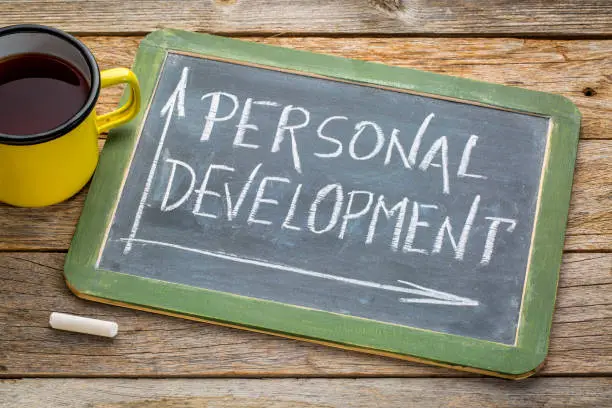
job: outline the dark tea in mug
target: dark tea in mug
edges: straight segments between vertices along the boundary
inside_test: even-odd
[[[85,105],[91,88],[83,75],[79,70],[63,60],[50,55],[34,53],[14,55],[0,60],[0,133],[26,136],[48,131],[61,125],[73,117]]]
[[[0,28],[0,203],[24,207],[40,207],[58,203],[76,194],[89,181],[97,165],[99,154],[98,138],[100,134],[128,122],[138,113],[140,104],[140,89],[136,75],[126,67],[100,71],[92,52],[79,40],[60,30],[45,26],[24,24]],[[101,88],[128,84],[126,91],[127,101],[117,109],[99,116],[95,109]]]

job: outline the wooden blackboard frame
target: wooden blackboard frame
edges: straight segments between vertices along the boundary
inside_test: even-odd
[[[366,352],[510,378],[521,378],[531,375],[543,361],[546,356],[564,240],[581,116],[573,103],[561,96],[385,65],[269,46],[219,37],[173,30],[161,30],[148,35],[141,43],[133,68],[141,82],[143,108],[137,118],[127,125],[112,132],[105,146],[65,263],[65,278],[70,288],[78,297],[176,316]],[[166,56],[169,51],[189,54],[338,80],[352,82],[548,117],[550,125],[516,342],[514,346],[327,312],[98,269],[96,267],[133,155]]]

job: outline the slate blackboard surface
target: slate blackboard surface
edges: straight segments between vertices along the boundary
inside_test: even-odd
[[[409,94],[171,53],[166,59],[126,183],[99,266],[115,271],[388,322],[511,344],[515,338],[549,122],[546,118]],[[296,169],[289,131],[277,152],[271,151],[284,106],[300,107],[308,112],[309,124],[294,132],[300,167]],[[414,166],[407,168],[396,148],[385,166],[391,131],[397,128],[406,156],[423,121],[434,113],[423,135]],[[442,136],[447,136],[448,193],[444,192],[443,168],[430,166],[426,171],[418,169],[429,149]],[[382,196],[389,209],[407,197],[397,248],[391,245],[400,211],[388,219],[381,210],[371,243],[366,243],[377,201]],[[439,298],[368,286],[365,282],[415,289],[402,281],[473,300],[438,304]],[[246,131],[243,142],[258,147],[236,145],[235,136],[245,100],[272,101],[278,106],[252,105],[249,122],[259,127]],[[492,217],[516,220],[513,232],[507,232],[508,223],[498,230],[489,264],[481,262]],[[200,140],[213,97],[201,98],[216,91],[237,97],[238,109],[230,96],[219,96],[217,118],[232,117],[215,123],[207,140]],[[162,110],[176,90],[185,69],[187,79],[184,94],[184,116]],[[452,240],[458,243],[472,204],[480,197],[462,259],[458,261]],[[486,178],[456,177],[462,155],[471,134],[479,136],[470,158],[469,172]],[[229,221],[224,186],[226,182],[235,204],[250,175],[261,164],[235,216]],[[324,128],[344,146],[338,157],[319,157],[336,152],[340,144],[319,138],[316,129],[326,118],[343,115]],[[417,228],[412,251],[403,249],[417,202],[419,220],[430,225]],[[309,211],[320,190],[329,185],[336,185],[317,208],[314,228],[308,228]],[[366,120],[379,125],[384,141],[378,145],[377,129],[370,124],[356,140],[352,156],[348,150],[357,124]],[[254,200],[265,176],[285,179],[266,182],[263,196],[278,203],[263,203],[253,215]],[[445,232],[440,253],[431,253],[446,216],[451,220],[452,233]],[[211,165],[231,167],[234,171],[213,168],[205,189],[214,192],[203,196],[192,190],[199,189]],[[298,184],[302,186],[297,199],[290,229],[283,226]],[[343,222],[353,191],[369,192],[354,194],[349,214],[371,209],[358,218]],[[153,178],[139,219],[136,214],[149,176]],[[298,124],[306,121],[305,111],[293,110],[289,122]],[[192,191],[179,207],[164,212],[162,204],[167,190],[167,208]],[[139,222],[130,251],[124,253],[135,222]],[[332,226],[335,205],[339,202],[340,215]],[[441,149],[432,163],[443,163]],[[409,298],[421,299],[422,303],[403,303]],[[190,252],[170,245],[194,249]]]
[[[348,60],[169,30],[149,36],[141,46],[134,69],[139,76],[147,105],[136,122],[110,135],[67,260],[66,279],[77,295],[116,302],[399,357],[415,357],[507,375],[517,375],[536,368],[545,355],[563,241],[580,115],[565,99],[552,95]]]

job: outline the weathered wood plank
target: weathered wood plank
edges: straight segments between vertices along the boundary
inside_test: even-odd
[[[0,321],[3,325],[0,340],[0,377],[47,376],[147,376],[155,377],[196,376],[216,377],[221,376],[283,377],[306,376],[336,377],[385,376],[409,377],[428,376],[470,376],[464,373],[385,358],[340,350],[281,338],[158,315],[81,300],[72,295],[65,286],[61,273],[64,255],[56,253],[0,253]],[[612,375],[612,254],[590,254],[566,254],[562,268],[557,307],[552,328],[550,353],[541,375]],[[52,330],[48,326],[49,315],[53,310],[112,320],[119,322],[120,332],[115,340]]]
[[[256,38],[248,40],[420,69],[562,94],[573,100],[583,113],[582,138],[599,139],[612,139],[612,75],[608,72],[612,62],[612,41],[567,41],[495,39],[357,38]],[[568,250],[612,251],[612,174],[609,170],[612,159],[612,144],[608,141],[581,142],[566,244]],[[82,193],[65,203],[38,210],[12,208],[0,205],[0,250],[65,250],[68,246],[86,194]],[[141,37],[85,37],[84,41],[94,52],[102,68],[131,65]],[[99,110],[105,112],[116,106],[121,90],[110,88],[103,91]],[[591,88],[596,94],[588,97],[582,92],[586,88]]]
[[[295,408],[320,407],[398,407],[402,406],[426,408],[443,407],[477,407],[486,406],[522,408],[529,407],[565,408],[607,406],[612,398],[612,378],[538,378],[515,382],[491,379],[424,379],[388,378],[384,379],[172,379],[168,380],[142,379],[121,380],[115,379],[27,379],[0,383],[0,406],[13,407],[34,407],[38,406],[70,408],[83,407],[114,408],[206,407],[217,408],[238,406],[247,408],[264,407],[272,408],[289,407]]]
[[[566,235],[572,238],[582,235],[583,241],[587,241],[596,236],[603,236],[604,240],[602,248],[608,250],[612,248],[612,176],[610,170],[612,163],[612,141],[605,141],[582,141],[579,145],[568,223]],[[566,242],[566,248],[576,248],[567,246],[573,241]]]
[[[612,31],[612,4],[605,0],[537,0],[529,1],[493,0],[486,2],[443,0],[339,0],[335,1],[313,0],[290,2],[279,0],[208,0],[184,0],[180,2],[133,0],[128,2],[117,0],[42,0],[38,1],[4,0],[2,4],[0,25],[23,23],[35,21],[78,33],[144,33],[163,27],[170,27],[197,31],[218,32],[235,34],[274,33],[304,34],[311,33],[367,33],[445,35],[481,35],[486,34],[556,36],[610,35]],[[398,4],[399,7],[380,7],[384,4]]]
[[[507,39],[423,38],[302,38],[252,37],[245,40],[334,55],[418,69],[564,95],[577,105],[583,115],[581,138],[612,139],[612,75],[609,70],[612,65],[612,41],[566,41]],[[118,66],[131,66],[141,37],[82,37],[84,41],[93,51],[103,69]],[[105,112],[117,105],[120,89],[111,88],[103,91],[99,106]]]
[[[589,250],[612,251],[612,174],[610,170],[612,162],[612,140],[584,140],[580,142],[569,217],[565,250]],[[86,188],[74,197],[62,203],[49,207],[33,209],[11,207],[0,203],[0,251],[33,250],[68,250],[87,192]],[[104,144],[102,139],[100,145]]]
[[[591,235],[572,235],[566,236],[564,248],[567,251],[575,251],[579,252],[590,251],[594,252],[601,251],[612,251],[612,244],[609,235],[602,235],[595,234]]]

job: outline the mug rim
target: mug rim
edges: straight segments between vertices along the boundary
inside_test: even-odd
[[[66,41],[76,48],[83,56],[89,69],[91,77],[91,84],[88,97],[86,101],[79,111],[66,121],[58,126],[49,130],[43,132],[24,135],[13,135],[0,132],[0,144],[17,145],[32,145],[47,142],[63,136],[81,124],[88,116],[94,108],[100,93],[100,74],[98,65],[91,51],[81,42],[70,34],[55,28],[43,25],[29,24],[21,24],[0,28],[0,37],[17,33],[44,33],[56,36]]]

